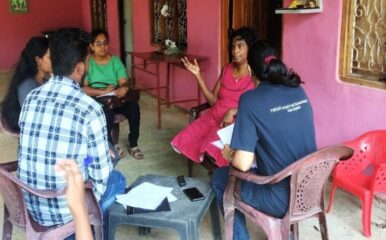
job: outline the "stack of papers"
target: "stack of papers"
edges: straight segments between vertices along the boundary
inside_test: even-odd
[[[139,185],[132,189],[126,194],[116,195],[116,202],[117,202],[125,206],[124,207],[128,206],[138,208],[153,210],[157,208],[167,196],[169,202],[175,201],[177,198],[170,193],[174,189],[170,187],[164,187],[156,185],[151,183],[146,182]]]
[[[223,149],[225,144],[226,144],[230,145],[232,137],[234,127],[234,123],[230,125],[221,129],[217,131],[217,135],[218,135],[220,139],[211,143],[219,149]]]

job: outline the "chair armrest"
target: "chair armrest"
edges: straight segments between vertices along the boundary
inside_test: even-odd
[[[0,166],[4,168],[6,171],[11,172],[15,172],[17,170],[18,166],[18,161],[11,161],[13,162],[8,162],[0,164]]]
[[[257,175],[251,172],[243,172],[233,167],[230,167],[229,175],[231,175],[243,180],[250,182],[252,182],[256,184],[260,184],[260,185],[269,183],[272,181],[272,177],[274,176],[263,176]]]
[[[191,108],[189,113],[190,115],[190,122],[191,122],[199,117],[200,113],[205,110],[210,108],[211,107],[209,103],[207,102],[196,106],[192,108]]]
[[[339,145],[334,146],[326,147],[304,157],[296,161],[279,172],[273,175],[269,176],[260,176],[250,172],[243,172],[231,167],[229,174],[237,177],[244,180],[258,184],[273,184],[277,183],[290,176],[299,169],[304,167],[308,162],[313,162],[314,158],[327,159],[336,159],[336,161],[343,160],[348,158],[352,156],[353,150],[347,146]]]

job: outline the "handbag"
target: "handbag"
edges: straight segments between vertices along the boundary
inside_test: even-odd
[[[104,106],[110,109],[118,108],[124,106],[126,103],[131,102],[135,102],[139,100],[140,98],[140,92],[138,88],[134,87],[129,87],[127,92],[125,96],[119,98],[114,95],[110,96],[104,96],[96,97],[95,100],[100,103]]]

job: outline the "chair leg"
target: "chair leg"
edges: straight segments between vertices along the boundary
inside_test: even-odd
[[[9,214],[8,210],[4,204],[4,210],[3,223],[3,227],[2,240],[11,240],[12,236],[13,225],[12,224],[9,220]]]
[[[331,188],[329,202],[328,204],[327,213],[330,213],[332,206],[332,204],[333,202],[336,189],[336,185],[333,183]]]
[[[188,168],[188,177],[192,177],[193,175],[193,168],[194,164],[192,160],[191,162],[191,160],[187,158]]]
[[[112,138],[113,143],[114,145],[118,144],[119,140],[119,132],[120,126],[119,128],[119,123],[114,123],[110,133]]]
[[[362,200],[362,224],[363,232],[364,234],[367,238],[371,236],[371,221],[372,203],[372,196],[366,194],[365,199]]]
[[[321,235],[323,240],[328,240],[328,233],[326,219],[325,214],[326,213],[322,212],[320,213],[319,214],[319,219],[320,229]]]
[[[298,240],[299,238],[299,229],[298,224],[297,222],[291,225],[294,238],[294,240]]]
[[[94,225],[93,227],[95,240],[102,240],[103,238],[103,234],[106,234],[107,237],[107,234],[105,233],[103,233],[102,225]],[[105,238],[107,238],[106,236]]]

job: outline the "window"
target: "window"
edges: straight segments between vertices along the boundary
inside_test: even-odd
[[[108,27],[107,21],[106,2],[106,0],[91,0],[91,6],[92,24],[92,28],[95,29],[103,29],[107,31]]]
[[[169,39],[175,42],[178,47],[185,48],[187,45],[187,29],[186,6],[186,0],[152,0],[152,14],[153,18],[152,31],[152,42],[156,44],[163,44],[165,39]]]
[[[343,14],[342,31],[340,61],[340,77],[345,81],[362,85],[379,88],[386,89],[386,57],[385,53],[386,47],[386,24],[384,20],[386,13],[386,8],[384,4],[384,0],[343,0]]]

